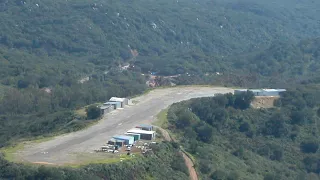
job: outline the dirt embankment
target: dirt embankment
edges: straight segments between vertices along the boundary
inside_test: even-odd
[[[274,107],[274,104],[275,100],[279,99],[279,97],[271,96],[256,96],[254,100],[252,101],[251,106],[254,108],[270,108]]]
[[[185,152],[181,151],[180,152],[182,155],[184,159],[186,165],[188,169],[190,177],[190,180],[198,180],[198,176],[196,171],[194,167],[194,164],[192,160]],[[162,134],[163,138],[167,141],[171,141],[175,142],[177,141],[173,139],[168,132],[168,131],[162,128],[158,127],[155,127],[159,129],[159,130]]]

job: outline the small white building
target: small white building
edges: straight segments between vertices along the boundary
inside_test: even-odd
[[[148,131],[135,128],[133,129],[131,129],[126,132],[129,133],[140,134],[140,139],[147,140],[151,140],[155,138],[156,132],[154,131]]]
[[[113,98],[110,98],[109,102],[120,102],[121,104],[121,108],[125,107],[124,106],[129,104],[129,99],[125,98],[111,97]]]

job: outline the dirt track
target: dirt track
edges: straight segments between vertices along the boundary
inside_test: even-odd
[[[188,169],[189,175],[190,176],[190,180],[198,180],[198,177],[197,172],[194,166],[194,164],[192,160],[185,152],[181,151],[180,152],[183,158]],[[160,127],[157,127],[157,129],[159,129],[161,131],[162,135],[166,141],[177,141],[171,137],[168,131]]]
[[[126,108],[114,111],[104,117],[99,123],[84,130],[64,135],[59,136],[49,141],[36,144],[29,144],[25,146],[25,148],[17,153],[17,158],[24,160],[22,161],[53,163],[59,165],[67,163],[78,163],[81,161],[77,155],[84,153],[93,153],[94,150],[97,149],[107,142],[112,136],[125,133],[128,129],[132,128],[136,125],[143,123],[151,123],[155,120],[155,116],[163,109],[167,107],[171,104],[180,101],[198,97],[207,97],[219,93],[224,93],[233,92],[232,89],[220,87],[179,87],[177,88],[159,89],[152,91],[149,93],[133,99],[133,100],[139,102],[135,105],[126,107]]]

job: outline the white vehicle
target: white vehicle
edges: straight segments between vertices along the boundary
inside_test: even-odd
[[[114,152],[114,150],[110,149],[108,149],[107,152]]]
[[[119,151],[118,150],[114,150],[113,153],[118,153]]]

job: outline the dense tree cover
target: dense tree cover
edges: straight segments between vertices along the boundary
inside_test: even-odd
[[[51,179],[58,180],[86,180],[90,179],[95,180],[106,179],[110,180],[147,179],[156,179],[160,180],[164,179],[173,180],[183,180],[188,179],[188,171],[181,154],[178,149],[169,143],[161,143],[153,146],[153,152],[143,157],[139,157],[132,160],[125,161],[114,164],[95,164],[89,165],[75,169],[71,168],[48,167],[44,166],[28,166],[19,164],[15,164],[5,161],[1,155],[0,158],[0,179],[35,180],[40,179],[47,180]]]
[[[3,83],[25,87],[29,84],[37,84],[41,86],[47,86],[55,83],[65,76],[79,77],[90,75],[96,72],[101,73],[110,68],[125,62],[132,62],[137,66],[135,70],[154,71],[163,74],[182,74],[189,71],[196,73],[222,71],[228,67],[224,59],[236,53],[265,49],[276,39],[295,43],[302,39],[316,37],[320,35],[317,11],[320,3],[312,0],[307,0],[303,2],[297,1],[293,3],[289,0],[265,2],[261,0],[247,0],[239,2],[232,0],[206,0],[198,1],[190,0],[174,2],[167,0],[159,2],[152,0],[128,1],[129,0],[111,1],[60,0],[52,1],[46,0],[40,2],[36,0],[20,1],[0,1],[0,21],[2,25],[0,29],[0,63],[2,68],[0,72]],[[237,65],[242,63],[241,59],[236,61]]]
[[[247,98],[248,102],[244,103],[236,100],[237,98],[242,100],[246,99],[245,96],[252,97],[248,92],[241,95],[219,95],[215,97],[194,99],[172,105],[168,112],[169,128],[180,137],[181,143],[187,151],[194,155],[197,160],[197,167],[202,179],[275,179],[279,180],[284,179],[306,179],[312,177],[318,179],[320,156],[318,151],[319,147],[319,116],[317,116],[317,112],[320,105],[320,100],[318,94],[319,90],[319,86],[313,85],[295,88],[283,93],[280,99],[274,103],[278,106],[270,109],[253,109],[249,106],[240,106],[235,103],[240,102],[243,104],[250,104],[252,98]]]

